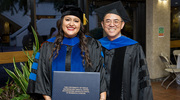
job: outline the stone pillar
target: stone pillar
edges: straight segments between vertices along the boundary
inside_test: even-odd
[[[163,53],[167,55],[168,56],[170,56],[170,16],[171,4],[170,6],[171,0],[146,0],[146,55],[148,66],[149,71],[150,73],[150,77],[151,79],[155,79],[163,77],[167,75],[167,74],[164,70],[165,67],[163,65],[159,57],[160,54]],[[160,28],[165,31],[159,32]],[[164,34],[159,34],[159,33],[163,33]],[[161,36],[158,35],[163,35]]]

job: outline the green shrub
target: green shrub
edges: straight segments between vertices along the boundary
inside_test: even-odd
[[[13,80],[14,81],[9,83],[9,81],[7,82],[5,87],[1,88],[0,89],[0,99],[7,100],[31,100],[29,95],[27,94],[26,93],[26,92],[28,85],[29,76],[31,71],[31,67],[34,60],[35,56],[39,49],[39,43],[37,35],[34,29],[32,28],[35,39],[35,46],[33,43],[33,53],[31,57],[29,54],[29,53],[23,50],[25,54],[28,58],[28,61],[23,63],[20,62],[21,67],[22,71],[19,69],[17,67],[15,63],[15,58],[13,58],[14,70],[14,72],[6,68],[4,68],[7,73],[12,77]]]

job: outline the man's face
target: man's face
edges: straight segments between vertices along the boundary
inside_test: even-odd
[[[101,24],[103,28],[106,33],[109,40],[112,41],[119,37],[120,33],[121,35],[121,30],[124,26],[125,23],[124,22],[119,15],[114,14],[110,13],[108,14],[106,14],[103,21],[102,20]]]

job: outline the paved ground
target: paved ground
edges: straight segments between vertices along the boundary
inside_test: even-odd
[[[11,81],[11,78],[6,72],[4,69],[4,67],[13,71],[14,67],[12,63],[10,64],[0,64],[0,87],[5,86],[6,81],[7,83],[8,77]],[[21,51],[22,49],[22,47],[12,47],[2,46],[1,44],[0,48],[0,52],[16,51]],[[17,67],[20,68],[20,64],[18,63],[16,63]]]

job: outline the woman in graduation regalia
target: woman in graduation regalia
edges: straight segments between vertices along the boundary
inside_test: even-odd
[[[95,10],[99,16],[102,20],[101,24],[103,28],[107,35],[107,37],[105,37],[99,40],[101,42],[103,49],[105,61],[105,68],[106,72],[105,79],[107,83],[107,100],[153,100],[152,90],[147,65],[144,54],[142,48],[138,42],[131,39],[127,37],[121,35],[121,30],[124,26],[125,22],[131,21],[127,14],[120,0],[111,4],[103,6]]]
[[[103,58],[101,52],[101,46],[99,42],[90,37],[86,36],[85,36],[84,32],[83,23],[83,13],[80,8],[70,5],[65,5],[61,10],[61,15],[62,13],[61,20],[60,18],[57,22],[58,33],[57,36],[48,40],[42,46],[37,54],[36,54],[34,62],[32,66],[32,71],[30,74],[28,87],[27,92],[29,94],[34,98],[38,100],[43,99],[47,100],[51,100],[52,90],[52,72],[55,71],[68,71],[89,72],[100,72],[100,100],[104,98],[106,98],[106,83],[104,79],[105,69],[104,71],[103,64]]]

